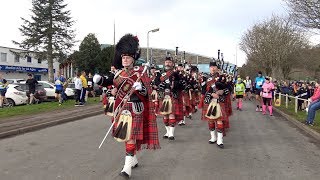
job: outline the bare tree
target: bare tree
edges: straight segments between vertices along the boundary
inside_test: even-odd
[[[260,67],[267,75],[272,76],[276,78],[281,78],[288,77],[292,69],[294,64],[293,59],[289,58],[292,53],[297,51],[302,48],[306,47],[309,44],[304,35],[298,28],[293,25],[291,20],[273,16],[272,18],[265,21],[261,23],[256,24],[243,35],[240,44],[240,49],[246,53],[248,59],[248,63],[254,63],[256,67]]]
[[[296,24],[302,27],[320,30],[320,0],[284,0],[289,8],[288,10],[290,14],[294,19]]]

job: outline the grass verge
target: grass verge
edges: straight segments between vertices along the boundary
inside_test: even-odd
[[[27,115],[31,115],[40,113],[45,112],[62,109],[66,109],[75,108],[74,105],[75,101],[71,99],[64,102],[60,107],[58,102],[45,102],[38,104],[30,105],[14,106],[16,107],[6,108],[0,109],[0,121],[5,120],[5,118],[19,116]],[[98,104],[99,102],[99,97],[95,97],[97,98],[89,98],[87,103],[88,105],[93,104]]]
[[[281,104],[281,106],[275,108],[279,108],[278,109],[293,117],[300,122],[303,123],[306,121],[307,117],[307,112],[305,111],[299,111],[299,109],[297,113],[295,113],[295,104],[294,100],[288,102],[288,108],[286,108],[285,103],[285,99],[282,99]],[[320,111],[318,111],[317,110],[316,115],[314,122],[314,126],[308,126],[311,128],[315,130],[320,133]]]

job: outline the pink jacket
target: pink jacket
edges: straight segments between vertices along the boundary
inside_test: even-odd
[[[311,98],[312,101],[315,101],[320,99],[320,88],[319,87],[315,89],[314,94]]]
[[[272,92],[271,92],[274,88],[274,87],[273,83],[269,82],[270,83],[264,83],[262,87],[263,91],[262,92],[262,97],[267,98],[272,98]]]

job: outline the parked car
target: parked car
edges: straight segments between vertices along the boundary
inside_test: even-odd
[[[36,90],[34,95],[37,100],[38,98],[40,102],[48,101],[47,100],[47,98],[46,91],[42,85],[40,84],[39,83],[36,87]],[[18,83],[20,84],[16,84],[18,85],[22,88],[24,92],[26,92],[27,97],[30,98],[29,88],[28,85],[27,85],[24,83]]]
[[[20,86],[15,84],[9,84],[8,87],[7,91],[5,95],[5,96],[7,100],[8,104],[7,106],[14,106],[18,105],[27,104],[28,98],[26,94]]]
[[[96,84],[94,84],[94,92],[96,96],[98,96],[102,95],[102,88],[98,87],[100,86]],[[72,89],[75,93],[75,84],[73,83],[69,83],[68,88]],[[90,94],[87,96],[92,97],[92,95]]]
[[[75,93],[75,84],[73,83],[69,83],[68,86],[68,88],[72,89]]]
[[[24,82],[27,80],[21,79],[6,79],[9,84],[14,84]]]
[[[42,85],[46,91],[46,94],[48,98],[54,98],[55,96],[55,86],[54,84],[47,81],[38,81],[38,83]],[[66,88],[65,92],[68,98],[74,98],[74,91],[70,88]]]

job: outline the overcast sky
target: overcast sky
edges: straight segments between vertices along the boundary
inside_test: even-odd
[[[224,53],[225,60],[235,64],[237,54],[238,65],[240,66],[245,62],[246,58],[242,51],[237,49],[240,39],[244,32],[255,23],[270,17],[274,14],[285,15],[285,8],[284,3],[280,0],[66,0],[69,9],[73,18],[76,22],[75,27],[77,35],[76,38],[80,41],[89,33],[95,33],[100,43],[113,44],[113,23],[116,22],[116,42],[126,33],[130,33],[138,35],[140,42],[140,46],[147,47],[147,31],[156,28],[160,28],[159,32],[150,34],[150,46],[159,48],[172,49],[178,46],[180,50],[199,54],[211,57],[216,57],[218,48]],[[1,0],[1,6],[0,17],[1,21],[0,46],[16,47],[10,42],[13,40],[21,40],[22,38],[18,29],[21,25],[20,17],[28,18],[30,14],[31,4],[31,0]]]

